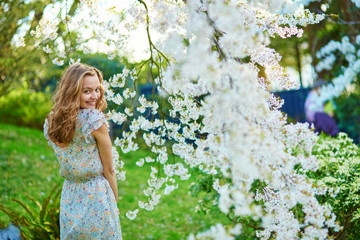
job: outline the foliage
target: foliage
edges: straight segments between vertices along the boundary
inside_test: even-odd
[[[63,1],[53,1],[49,0],[41,1],[36,1],[17,0],[13,1],[2,1],[0,4],[0,16],[1,14],[0,24],[0,95],[4,95],[18,86],[24,81],[33,87],[39,88],[43,79],[47,77],[48,71],[52,66],[47,63],[46,55],[41,48],[34,47],[34,44],[42,48],[45,44],[54,45],[45,39],[43,42],[36,42],[33,37],[33,32],[44,17],[45,11],[55,5],[62,4]],[[64,41],[69,38],[69,34],[64,34],[64,24],[62,20],[54,31],[53,36],[53,40]],[[67,14],[70,16],[74,14],[80,1],[74,0],[71,6],[66,6]],[[24,41],[33,43],[25,46]]]
[[[51,95],[47,93],[43,92],[38,92],[27,88],[26,83],[22,88],[16,89],[7,94],[0,97],[0,121],[18,125],[20,125],[42,129],[44,121],[46,115],[50,112],[52,105],[51,99]]]
[[[328,81],[329,83],[319,89],[320,96],[316,100],[318,106],[329,100],[335,100],[338,108],[335,112],[339,125],[340,129],[346,132],[359,143],[358,126],[356,114],[360,111],[357,102],[358,98],[360,81],[358,80],[360,71],[360,33],[359,28],[355,27],[360,21],[359,6],[356,1],[349,0],[339,1],[333,1],[323,0],[318,3],[313,3],[311,8],[331,14],[326,21],[317,26],[311,26],[309,32],[311,43],[313,63],[319,77]],[[354,87],[355,91],[351,90],[349,95],[349,90]]]
[[[319,160],[319,169],[313,173],[308,173],[309,176],[315,180],[319,188],[319,191],[326,191],[326,196],[319,196],[319,200],[323,203],[327,203],[331,205],[334,213],[335,213],[343,228],[339,233],[331,232],[334,238],[339,239],[360,239],[360,175],[359,171],[360,167],[360,148],[344,133],[339,133],[338,138],[332,138],[324,134],[320,136],[318,143],[312,152]]]
[[[334,99],[336,106],[336,108],[334,112],[337,124],[338,123],[339,130],[347,133],[349,137],[353,139],[355,143],[360,144],[360,110],[359,105],[360,99],[360,95],[359,91],[354,91],[349,93],[345,92],[337,98]]]
[[[60,196],[61,190],[58,183],[52,190],[48,196],[44,198],[41,203],[35,199],[29,196],[27,198],[31,200],[37,207],[37,209],[35,209],[21,201],[17,199],[11,199],[25,209],[25,214],[15,211],[5,205],[0,204],[0,211],[4,212],[10,219],[12,223],[20,228],[23,238],[31,240],[34,239],[59,239],[60,237],[59,212],[60,214]]]
[[[114,75],[120,72],[121,72],[124,67],[123,61],[124,62],[126,62],[126,59],[122,58],[122,59],[118,58],[114,59],[108,59],[108,56],[104,54],[98,53],[94,54],[81,54],[77,55],[81,60],[81,62],[88,64],[97,68],[100,69],[103,75],[103,78],[107,80],[108,79]]]
[[[360,15],[357,8],[354,3],[350,0],[335,1],[329,0],[319,0],[315,1],[302,1],[311,11],[326,14],[324,21],[314,25],[309,25],[304,28],[304,36],[299,39],[294,37],[285,39],[277,38],[272,39],[271,44],[280,54],[282,57],[281,63],[285,66],[289,66],[297,70],[301,81],[302,79],[302,73],[305,73],[303,67],[307,64],[311,64],[314,69],[318,62],[321,60],[316,57],[317,52],[326,45],[329,41],[334,40],[340,41],[343,36],[349,36],[352,42],[356,41],[354,37],[360,33],[359,28],[355,27],[360,19]],[[319,78],[322,78],[330,81],[333,77],[338,75],[341,70],[342,65],[339,60],[337,65],[329,71],[321,71],[317,73]],[[314,82],[318,76],[312,75]],[[337,57],[341,58],[340,54],[336,54]],[[305,59],[310,56],[309,60]]]
[[[359,76],[359,68],[354,66],[354,61],[359,59],[359,41],[357,37],[360,33],[358,26],[360,19],[359,9],[355,1],[349,0],[336,1],[326,0],[320,0],[316,1],[306,1],[309,3],[308,8],[315,12],[327,14],[325,20],[317,24],[307,26],[304,30],[304,37],[299,40],[293,38],[287,39],[274,39],[271,44],[283,56],[282,63],[291,66],[295,68],[301,64],[301,59],[295,59],[297,56],[296,47],[300,42],[300,56],[310,56],[310,63],[317,72],[313,77],[313,82],[320,78],[324,79],[333,84],[328,84],[329,88],[323,91],[319,105],[332,98],[336,103],[335,116],[339,126],[340,130],[345,132],[358,143],[360,138],[358,117],[360,109],[357,103],[359,100],[359,89],[349,94],[346,90],[344,92],[345,87],[353,81],[358,89],[360,85]],[[336,45],[341,47],[336,49]]]
[[[323,0],[319,1],[313,1],[308,7],[313,11],[319,12],[327,14],[326,20],[316,25],[309,26],[307,29],[309,51],[312,57],[312,63],[314,67],[320,60],[316,56],[317,52],[332,40],[339,41],[342,37],[347,36],[350,38],[351,42],[355,42],[355,38],[360,32],[356,24],[360,19],[358,8],[352,0],[335,1],[327,0]],[[338,73],[330,71],[324,71],[319,73],[320,77],[330,80]]]
[[[220,195],[215,189],[214,184],[217,180],[215,179],[223,179],[223,177],[219,175],[208,175],[196,169],[196,180],[190,185],[189,189],[191,193],[194,197],[200,198],[195,209],[198,214],[205,215],[213,215],[215,216],[223,214],[218,207]],[[228,218],[229,222],[223,224],[229,231],[232,224],[242,224],[241,233],[235,239],[248,240],[256,239],[256,230],[262,229],[260,220],[255,221],[252,217],[246,216],[239,216],[237,217],[232,214],[225,215]],[[254,185],[252,190],[253,190],[254,194],[260,186],[258,181],[252,185]],[[221,185],[228,184],[230,183],[230,179],[222,181]]]
[[[35,208],[37,206],[32,202],[25,196],[30,196],[36,199],[41,199],[45,193],[51,192],[52,187],[57,183],[62,181],[58,171],[59,166],[52,150],[48,145],[41,130],[33,129],[5,124],[0,122],[0,170],[1,174],[0,183],[0,202],[8,206],[11,205],[11,209],[18,212],[24,212],[24,209],[19,205],[9,200],[12,199],[17,199],[21,201],[25,204]],[[0,222],[4,223],[9,221],[4,214],[0,212]]]

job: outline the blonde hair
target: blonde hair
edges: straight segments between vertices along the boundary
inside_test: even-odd
[[[103,78],[101,72],[97,69],[88,65],[80,63],[76,63],[67,68],[63,75],[54,95],[54,104],[51,113],[47,115],[48,125],[49,123],[48,133],[49,137],[53,142],[66,143],[70,143],[73,137],[77,118],[77,114],[80,108],[80,99],[84,76],[98,76],[100,83],[100,97],[96,104],[96,108],[103,112],[107,106],[107,104],[104,95]]]

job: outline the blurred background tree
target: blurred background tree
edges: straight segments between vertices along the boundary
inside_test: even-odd
[[[339,41],[344,37],[347,36],[353,45],[355,42],[356,36],[360,34],[360,12],[355,3],[350,0],[339,0],[335,1],[327,0],[323,0],[319,2],[312,2],[309,7],[314,12],[329,14],[325,21],[317,25],[310,26],[305,30],[309,40],[309,50],[312,60],[312,64],[313,68],[321,60],[316,58],[316,53],[332,40]],[[351,85],[340,96],[333,99],[335,104],[334,115],[339,127],[340,131],[346,132],[356,143],[360,143],[360,109],[359,105],[360,95],[360,84],[358,74]],[[343,68],[348,66],[344,56],[338,51],[335,51],[336,61],[332,70],[323,70],[317,73],[319,78],[322,78],[330,82],[336,77],[343,73]]]
[[[47,60],[47,55],[43,52],[41,48],[34,47],[35,44],[30,32],[35,29],[44,14],[46,7],[61,1],[46,0],[38,1],[12,0],[14,1],[1,1],[0,6],[0,69],[0,96],[5,95],[16,87],[21,86],[21,83],[25,81],[28,83],[28,87],[37,89],[40,88],[42,80],[48,78],[52,75],[58,76],[59,72]],[[80,0],[74,0],[67,13],[69,16],[74,15]],[[63,34],[65,27],[62,22],[58,27],[58,38],[66,38]],[[24,39],[27,43],[25,46],[22,43]]]
[[[315,67],[321,61],[316,56],[317,52],[331,41],[341,41],[343,37],[347,36],[354,45],[356,36],[360,34],[360,12],[358,7],[350,0],[323,0],[311,2],[308,7],[313,13],[324,13],[326,16],[325,20],[315,25],[310,25],[304,29],[304,34],[302,38],[298,38],[294,37],[286,39],[281,39],[278,37],[272,40],[271,45],[279,52],[282,57],[282,62],[283,66],[293,69],[300,84],[300,90],[293,94],[303,94],[302,88],[309,88],[316,80],[321,78],[331,83],[334,78],[342,74],[345,66],[347,68],[347,63],[342,53],[338,51],[334,52],[336,59],[334,66],[331,70],[323,70],[319,72],[315,72]],[[360,83],[357,76],[352,85],[347,88],[340,96],[333,99],[334,107],[334,117],[341,131],[345,132],[358,143],[360,142],[360,106],[359,102],[360,98]]]
[[[282,57],[282,64],[285,66],[291,67],[297,71],[301,87],[303,86],[302,80],[303,78],[302,74],[307,61],[304,62],[305,58],[310,58],[310,63],[315,70],[316,64],[320,61],[316,57],[316,53],[331,40],[340,41],[342,37],[347,36],[350,38],[351,42],[355,42],[355,38],[360,32],[360,11],[351,0],[322,0],[311,2],[308,7],[313,13],[322,13],[326,15],[326,19],[318,24],[310,25],[304,29],[304,34],[300,39],[294,36],[286,39],[282,39],[279,37],[272,39],[271,46],[279,52]],[[316,73],[320,77],[330,81],[333,77],[338,75],[338,71],[332,71]]]

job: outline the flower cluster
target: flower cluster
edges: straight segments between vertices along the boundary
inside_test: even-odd
[[[38,39],[47,40],[47,39],[54,40],[56,39],[58,35],[57,32],[57,27],[59,24],[60,20],[58,19],[51,20],[44,18],[42,18],[36,28],[36,29],[31,31],[30,34],[34,37]]]
[[[124,162],[119,159],[119,154],[115,147],[112,147],[112,152],[114,164],[114,168],[115,174],[117,178],[117,179],[121,180],[125,180],[126,178],[126,171],[119,169],[122,169],[124,165]]]
[[[356,76],[360,71],[360,35],[355,37],[355,42],[351,44],[349,37],[345,36],[340,41],[336,41],[332,40],[330,42],[317,52],[316,57],[322,60],[316,65],[316,71],[320,72],[324,70],[328,70],[329,71],[333,69],[336,63],[342,65],[341,74],[334,77],[331,81],[332,83],[324,86],[319,90],[320,94],[317,98],[316,101],[319,106],[328,100],[329,100],[340,95],[348,85],[352,83]],[[336,54],[340,54],[340,57],[336,57]]]

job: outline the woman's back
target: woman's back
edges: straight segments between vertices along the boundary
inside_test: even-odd
[[[103,174],[103,170],[97,146],[95,141],[90,133],[104,124],[108,124],[103,113],[96,109],[79,109],[74,135],[72,141],[66,147],[60,147],[50,140],[47,134],[48,125],[46,120],[44,127],[44,134],[50,146],[52,146],[59,162],[60,166],[60,175],[68,180],[77,182],[82,181],[86,181],[92,178],[97,177]]]

